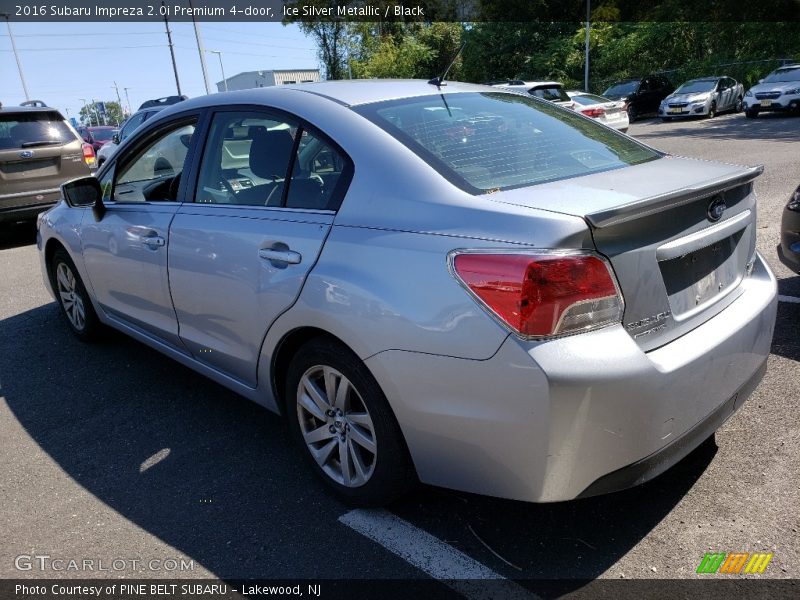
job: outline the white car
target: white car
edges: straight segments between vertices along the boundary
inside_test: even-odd
[[[575,103],[574,110],[579,113],[597,120],[598,122],[622,132],[627,132],[629,125],[629,117],[625,107],[625,101],[613,101],[601,96],[588,93],[581,91],[568,91],[567,94]]]
[[[512,80],[505,83],[494,84],[492,87],[499,87],[529,94],[552,102],[566,108],[574,108],[574,103],[564,89],[562,83],[551,81],[532,81]]]
[[[744,102],[745,113],[748,118],[756,118],[760,112],[774,111],[778,112],[787,111],[800,113],[800,64],[795,64],[778,68],[745,93]]]

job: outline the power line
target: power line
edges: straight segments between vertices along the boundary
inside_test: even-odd
[[[316,48],[312,47],[287,46],[268,44],[270,43],[242,42],[210,36],[204,36],[204,39],[233,44],[252,46],[260,46],[279,49],[304,50],[316,50]],[[192,37],[192,34],[176,33],[172,34],[178,36]]]
[[[154,31],[152,32],[122,32],[92,33],[91,37],[104,36],[112,36],[114,37],[130,35],[161,35],[161,32]],[[76,37],[76,33],[39,33],[35,34],[15,34],[14,38],[25,37]],[[9,37],[8,34],[0,34],[0,37]]]
[[[248,56],[262,57],[271,58],[282,58],[286,57],[286,53],[280,54],[253,53],[246,53],[242,52],[230,51],[226,50],[224,54],[230,54]],[[175,47],[186,50],[191,50],[191,48],[176,45]],[[300,58],[299,56],[291,57],[292,58]]]
[[[156,45],[144,45],[128,46],[94,47],[78,47],[56,48],[18,48],[18,51],[31,52],[71,51],[113,50],[120,49],[158,48],[162,48],[166,46],[165,44],[160,44]],[[11,52],[11,50],[2,49],[0,52]]]
[[[262,38],[266,35],[265,34],[249,33],[244,32],[236,30],[215,26],[204,24],[204,28],[219,31],[236,34],[238,36],[246,36]],[[294,39],[290,37],[276,36],[269,33],[269,37],[278,39],[287,40],[291,40]]]

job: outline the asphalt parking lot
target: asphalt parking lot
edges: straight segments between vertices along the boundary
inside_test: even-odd
[[[377,516],[391,520],[420,547],[445,556],[439,567],[422,565],[393,540],[363,534],[363,515],[331,498],[300,460],[280,419],[137,342],[116,334],[99,345],[83,345],[71,335],[42,283],[32,227],[5,228],[0,235],[0,462],[3,475],[0,487],[0,578],[100,576],[262,578],[417,578],[447,574],[448,564],[484,567],[503,577],[517,579],[692,578],[705,552],[771,552],[775,555],[763,577],[800,579],[800,418],[800,303],[800,278],[781,265],[776,254],[781,210],[800,180],[800,118],[766,115],[752,121],[741,115],[724,115],[712,120],[662,123],[653,119],[632,124],[629,134],[670,153],[743,164],[765,164],[765,174],[756,182],[759,199],[758,247],[779,277],[780,309],[767,375],[747,404],[716,433],[715,443],[706,443],[667,473],[640,487],[613,495],[560,504],[534,505],[424,488]],[[103,572],[18,570],[14,557],[25,554],[67,559],[126,560],[124,568]],[[191,559],[195,569],[178,573],[146,566],[149,560]]]

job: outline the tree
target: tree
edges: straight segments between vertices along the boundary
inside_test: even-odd
[[[90,103],[82,107],[79,113],[79,121],[85,126],[92,126],[108,124],[109,125],[119,125],[124,119],[122,110],[118,102],[114,101],[105,101],[105,121],[103,115],[99,115],[94,106]]]

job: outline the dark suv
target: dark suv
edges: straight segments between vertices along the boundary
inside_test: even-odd
[[[645,114],[656,113],[662,100],[674,91],[675,87],[671,84],[667,78],[661,75],[652,75],[642,78],[627,79],[616,82],[603,92],[602,96],[617,101],[624,101],[630,122]]]
[[[89,175],[95,161],[95,154],[91,144],[85,143],[57,110],[44,106],[16,106],[12,107],[0,107],[0,223],[32,220],[39,213],[56,203],[60,195],[60,185],[68,180]]]

